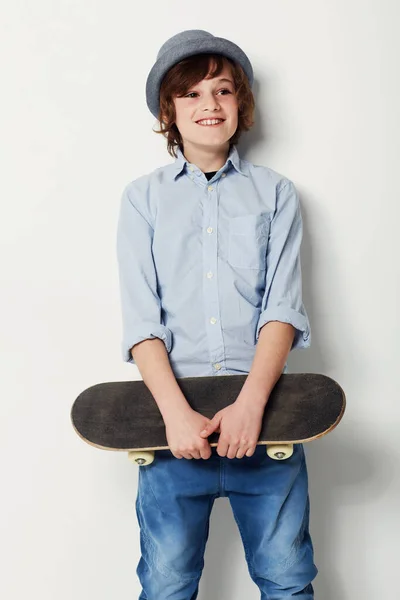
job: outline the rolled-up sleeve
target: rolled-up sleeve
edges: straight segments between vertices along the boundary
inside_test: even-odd
[[[266,285],[262,300],[261,312],[259,318],[256,331],[256,340],[258,340],[261,327],[271,321],[278,321],[291,324],[295,329],[295,335],[291,349],[309,347],[311,343],[311,330],[308,316],[302,301],[302,282],[300,252],[303,231],[300,204],[297,191],[293,183],[288,180],[284,180],[277,192],[276,208],[270,223],[270,227],[267,254],[266,277]]]
[[[154,231],[145,207],[141,208],[132,188],[132,184],[128,184],[122,194],[117,229],[117,256],[119,275],[120,297],[122,313],[122,356],[124,361],[135,364],[130,351],[135,344],[144,340],[158,338],[164,342],[167,352],[170,352],[172,345],[172,336],[171,331],[161,323],[161,303],[157,291],[157,276],[152,251],[152,243]]]

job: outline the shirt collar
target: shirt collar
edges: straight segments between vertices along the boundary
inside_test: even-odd
[[[236,145],[232,145],[229,152],[225,165],[219,169],[225,171],[229,168],[229,163],[241,174],[247,177],[248,175],[245,168],[244,161],[241,159],[238,151]],[[177,157],[174,162],[172,166],[173,177],[174,181],[178,175],[184,170],[185,166],[189,167],[193,167],[194,172],[201,170],[193,163],[188,162],[179,147],[176,148]]]

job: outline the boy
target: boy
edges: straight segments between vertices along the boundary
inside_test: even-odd
[[[142,586],[141,600],[196,600],[203,566],[211,510],[216,497],[228,496],[241,536],[250,575],[261,591],[261,600],[314,599],[312,581],[317,574],[309,530],[308,480],[303,445],[296,445],[292,457],[282,462],[271,460],[257,443],[264,409],[275,383],[287,368],[286,361],[290,349],[310,346],[310,324],[302,302],[300,252],[302,221],[297,192],[292,182],[271,169],[240,159],[236,145],[241,133],[253,125],[253,72],[249,59],[236,44],[202,30],[188,30],[175,35],[162,46],[146,83],[146,100],[151,113],[158,118],[170,152],[177,160],[129,183],[122,194],[117,241],[123,323],[123,360],[136,364],[163,417],[170,450],[158,451],[154,462],[139,470],[136,510],[140,531],[141,558],[136,571]],[[209,419],[191,409],[177,384],[176,377],[240,374],[249,374],[236,401]],[[212,431],[220,432],[218,448],[211,448],[207,439]]]

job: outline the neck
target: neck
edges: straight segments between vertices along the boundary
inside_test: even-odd
[[[226,162],[229,152],[229,141],[222,147],[215,148],[205,147],[199,147],[191,145],[186,142],[184,146],[183,153],[187,161],[197,166],[201,171],[206,172],[218,171]]]

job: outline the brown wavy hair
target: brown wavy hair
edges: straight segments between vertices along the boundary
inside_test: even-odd
[[[255,100],[248,79],[242,67],[234,61],[220,54],[203,53],[188,57],[170,68],[163,80],[160,87],[160,104],[158,119],[161,128],[153,132],[166,136],[168,153],[176,158],[176,147],[180,147],[183,153],[183,143],[181,135],[175,123],[176,117],[175,107],[173,97],[185,95],[189,89],[207,77],[217,77],[222,71],[226,62],[230,65],[238,106],[238,125],[234,135],[229,139],[230,147],[237,143],[243,131],[248,131],[254,123]]]

